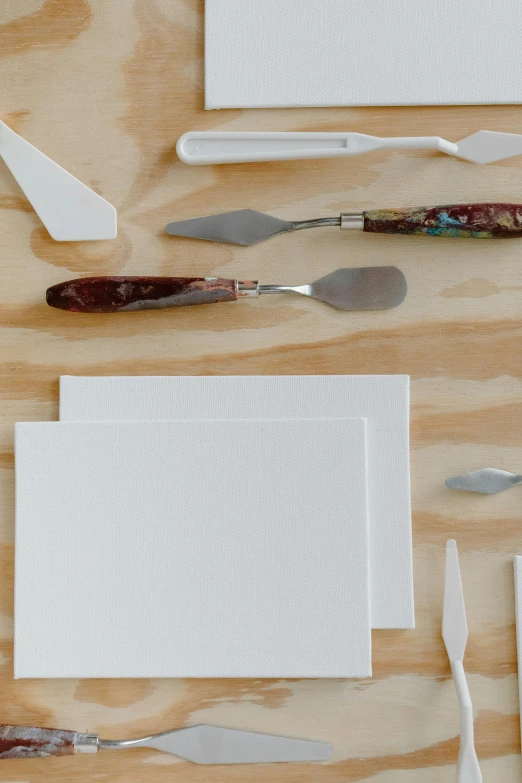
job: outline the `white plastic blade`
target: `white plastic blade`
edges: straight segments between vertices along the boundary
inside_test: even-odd
[[[117,236],[117,215],[115,207],[108,202],[0,121],[0,155],[15,178],[52,238],[58,241],[74,241],[112,239]]]
[[[443,614],[442,634],[450,662],[463,661],[468,635],[468,631],[457,548],[455,540],[448,540],[446,547],[446,565]]]
[[[449,659],[459,704],[460,728],[460,748],[457,769],[457,783],[482,783],[482,776],[474,744],[474,722],[472,702],[462,662],[464,657],[468,633],[457,547],[455,540],[448,540],[446,547],[446,566],[442,633]]]
[[[457,142],[458,151],[457,156],[469,161],[481,164],[486,164],[498,161],[522,154],[522,135],[482,130]]]
[[[236,730],[207,725],[200,725],[164,733],[144,740],[139,744],[173,754],[181,758],[200,764],[229,764],[283,762],[297,762],[325,760],[331,757],[332,751],[331,746],[326,743],[295,739],[273,735]]]

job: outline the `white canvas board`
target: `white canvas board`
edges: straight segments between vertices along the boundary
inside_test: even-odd
[[[368,442],[371,593],[372,628],[413,628],[414,621],[409,451],[409,377],[404,375],[304,376],[146,376],[85,377],[63,376],[60,387],[60,418],[64,421],[78,420],[207,419],[303,418],[307,419],[359,417],[367,419]]]
[[[372,0],[368,2],[347,2],[343,0],[205,0],[205,104],[207,109],[260,107],[462,104],[506,104],[522,102],[522,59],[520,55],[520,31],[522,27],[522,4],[517,0],[439,0],[435,3],[422,3],[417,0]]]
[[[16,678],[181,677],[365,677],[371,675],[365,425],[364,419],[304,421],[56,422],[17,424],[16,431],[15,666]]]

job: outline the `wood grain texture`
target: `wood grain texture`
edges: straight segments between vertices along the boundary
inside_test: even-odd
[[[440,135],[454,141],[480,129],[521,132],[522,107],[351,108],[203,112],[203,0],[5,0],[0,5],[1,118],[115,205],[119,212],[119,238],[109,242],[56,244],[48,235],[0,161],[0,330],[0,722],[98,732],[107,738],[141,735],[200,721],[324,740],[334,744],[334,759],[318,765],[204,768],[146,749],[53,759],[15,760],[0,763],[0,782],[76,781],[220,783],[225,781],[295,783],[373,780],[379,783],[444,783],[455,780],[458,722],[456,699],[440,634],[445,540],[452,535],[458,540],[470,632],[466,663],[477,719],[477,746],[485,780],[520,781],[520,760],[512,557],[522,553],[521,489],[490,497],[453,494],[444,488],[444,477],[489,465],[518,472],[522,469],[522,270],[522,243],[312,231],[276,237],[269,243],[245,249],[174,238],[163,233],[168,221],[248,207],[292,220],[377,208],[465,202],[522,202],[522,157],[482,167],[429,151],[378,153],[359,158],[191,168],[177,161],[174,142],[187,130],[350,130],[379,135]],[[103,681],[13,681],[13,422],[57,418],[59,374],[152,374],[377,373],[409,373],[412,378],[412,482],[417,630],[373,632],[375,677],[368,681]],[[278,297],[171,311],[83,317],[50,309],[43,300],[47,286],[86,275],[176,275],[258,279],[263,283],[304,283],[342,266],[397,265],[409,279],[409,296],[397,310],[348,314],[304,298]]]

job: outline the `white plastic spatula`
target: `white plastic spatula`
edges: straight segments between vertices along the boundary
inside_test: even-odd
[[[522,135],[482,130],[454,143],[437,136],[411,137],[379,137],[352,132],[189,132],[179,138],[176,148],[178,156],[184,163],[192,165],[256,162],[283,160],[310,159],[353,156],[377,150],[390,149],[433,149],[472,162],[484,164],[502,160],[522,153]]]
[[[474,745],[474,732],[473,709],[469,690],[463,666],[463,660],[468,636],[468,632],[457,547],[455,540],[448,540],[446,547],[446,565],[442,633],[449,659],[459,703],[460,717],[460,747],[457,770],[457,783],[482,783],[482,776]]]
[[[117,234],[117,215],[116,208],[0,121],[0,155],[16,180],[52,238],[58,241],[102,240],[115,238]]]

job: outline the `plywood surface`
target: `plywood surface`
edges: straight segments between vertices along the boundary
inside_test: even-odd
[[[203,112],[203,0],[5,0],[0,6],[0,118],[118,207],[120,236],[112,242],[57,244],[48,236],[4,166],[0,163],[0,721],[96,731],[108,738],[127,737],[203,721],[235,727],[327,740],[335,746],[333,761],[318,765],[221,768],[197,767],[147,749],[59,759],[1,762],[0,782],[82,781],[274,781],[292,783],[373,780],[379,783],[435,783],[454,780],[458,729],[456,701],[440,634],[444,545],[450,535],[458,539],[470,630],[467,667],[476,712],[477,747],[486,780],[519,781],[520,770],[512,557],[522,553],[521,489],[491,498],[450,493],[442,486],[445,476],[489,465],[515,471],[522,470],[521,241],[446,240],[343,234],[333,229],[282,236],[251,249],[173,239],[163,233],[167,221],[246,206],[296,220],[367,208],[479,200],[522,201],[522,157],[482,168],[431,152],[374,154],[356,159],[192,168],[177,162],[174,141],[186,130],[350,130],[385,135],[441,135],[454,141],[481,128],[522,132],[522,107],[318,109]],[[59,374],[175,374],[410,373],[412,380],[412,480],[417,630],[410,632],[374,632],[374,678],[370,681],[12,681],[13,592],[13,423],[57,418]],[[388,312],[347,314],[313,301],[287,297],[154,313],[84,316],[53,311],[43,302],[46,286],[78,275],[127,273],[231,276],[271,283],[304,283],[341,266],[395,263],[408,277],[410,292],[402,307]]]

